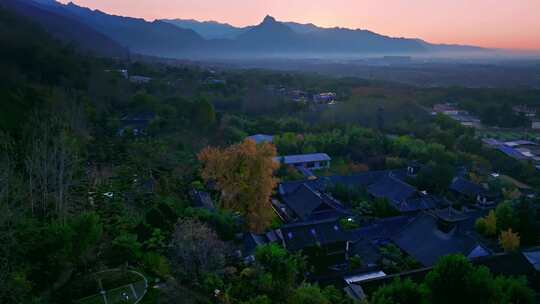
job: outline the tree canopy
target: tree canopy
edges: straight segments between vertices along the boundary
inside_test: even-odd
[[[215,148],[207,148],[201,151],[198,157],[202,164],[201,176],[208,182],[215,182],[221,193],[221,201],[224,208],[236,211],[246,216],[248,228],[261,233],[269,225],[272,219],[273,213],[270,203],[270,197],[278,181],[273,175],[279,165],[274,159],[276,155],[276,148],[271,144],[258,145],[250,140],[246,140],[241,143],[223,149]]]

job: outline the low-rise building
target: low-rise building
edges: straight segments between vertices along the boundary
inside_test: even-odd
[[[312,187],[309,182],[301,183],[301,184],[293,190],[280,196],[281,202],[275,201],[273,203],[274,209],[277,213],[285,222],[302,221],[329,219],[334,219],[352,215],[340,202],[324,192],[318,191],[316,187]]]
[[[534,108],[526,105],[518,105],[512,107],[512,111],[517,115],[524,115],[522,116],[533,118],[531,117],[536,117],[536,112],[538,111]]]
[[[442,229],[442,227],[446,228],[446,225],[441,225],[439,217],[429,214],[419,214],[413,221],[409,223],[396,235],[392,237],[393,242],[400,248],[424,266],[433,266],[440,257],[444,255],[461,253],[470,259],[492,254],[489,249],[482,245],[475,239],[464,232],[459,223],[455,223],[450,229]]]
[[[337,94],[333,92],[327,92],[323,93],[315,94],[313,97],[313,102],[316,103],[329,104],[335,102],[337,97]]]
[[[435,104],[433,107],[433,114],[437,114],[452,115],[456,115],[459,113],[459,109],[457,108],[455,104],[449,103],[446,103],[442,104]]]
[[[266,143],[272,143],[273,141],[273,136],[271,135],[260,134],[257,134],[249,136],[246,138],[249,139],[253,141],[257,144]]]
[[[153,79],[150,77],[136,75],[132,75],[134,76],[129,76],[129,78],[130,82],[138,84],[143,84],[148,83]]]
[[[325,153],[314,153],[312,154],[306,154],[294,155],[280,156],[275,158],[275,162],[276,161],[282,164],[297,167],[302,167],[307,168],[311,170],[324,169],[330,167],[331,158]]]
[[[489,206],[494,205],[497,199],[497,195],[491,193],[486,189],[480,185],[474,183],[469,181],[462,177],[457,177],[453,179],[453,180],[449,188],[449,190],[459,197],[468,201],[473,201],[482,206]]]
[[[140,112],[142,113],[128,114],[123,116],[120,120],[121,127],[118,131],[118,135],[124,135],[127,130],[131,130],[134,136],[145,135],[150,124],[156,117],[155,113],[149,112]]]

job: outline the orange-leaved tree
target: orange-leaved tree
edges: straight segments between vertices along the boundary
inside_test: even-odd
[[[246,217],[249,229],[258,232],[263,232],[269,225],[273,217],[273,212],[271,207],[270,198],[273,190],[276,186],[278,181],[273,174],[280,165],[273,160],[277,153],[274,145],[267,143],[257,145],[253,140],[246,140],[243,142],[224,149],[208,147],[204,149],[199,153],[198,157],[202,164],[201,176],[207,181],[215,182],[221,193],[221,204],[223,208],[237,211]]]
[[[518,233],[517,232],[513,232],[511,228],[506,231],[502,231],[499,237],[499,242],[501,246],[504,250],[506,252],[512,252],[517,250],[520,246],[520,237]]]

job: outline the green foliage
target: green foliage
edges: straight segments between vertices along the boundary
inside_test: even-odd
[[[161,278],[167,278],[171,272],[169,263],[167,258],[157,253],[152,252],[148,252],[143,254],[142,261],[144,269],[149,273]]]
[[[183,211],[182,216],[196,219],[202,222],[210,224],[217,232],[221,239],[226,240],[232,240],[237,232],[239,231],[240,227],[238,219],[233,213],[227,211],[221,210],[212,211],[204,209],[198,208],[193,208],[189,207]]]
[[[487,236],[492,236],[496,235],[497,231],[497,218],[495,213],[492,209],[485,218],[480,218],[476,221],[475,226],[476,230],[481,234],[483,234]]]
[[[122,265],[126,263],[137,263],[142,256],[142,246],[137,240],[137,236],[133,234],[122,234],[113,240],[112,240],[109,259],[114,266]]]
[[[348,217],[350,218],[344,218],[339,221],[341,228],[345,230],[353,230],[359,228],[359,224],[352,218]]]
[[[167,246],[166,241],[166,237],[163,232],[159,229],[154,229],[150,238],[144,242],[144,246],[150,250],[154,250],[158,252],[163,252]]]
[[[399,215],[399,211],[390,203],[388,199],[384,198],[378,198],[373,201],[372,206],[372,212],[374,216],[382,218],[387,217],[391,217]]]
[[[381,287],[371,296],[370,303],[373,304],[417,304],[426,303],[425,296],[425,292],[422,286],[413,282],[409,279],[401,280],[398,278],[391,283]]]
[[[428,164],[421,169],[418,175],[416,183],[422,190],[426,190],[431,193],[444,193],[448,188],[455,174],[455,171],[452,165],[446,162],[437,163],[433,162],[429,162]]]
[[[359,201],[366,200],[368,197],[367,192],[363,191],[358,187],[350,187],[343,184],[338,183],[326,190],[332,195],[332,196],[342,202],[347,204],[352,205]]]
[[[362,161],[375,156],[381,155],[385,148],[385,139],[378,133],[372,130],[362,128],[354,126],[317,133],[298,134],[290,132],[275,136],[273,141],[281,155],[308,153],[323,151],[335,157],[341,156],[348,157],[356,161]]]
[[[495,210],[495,214],[497,221],[497,231],[507,230],[515,226],[516,222],[516,216],[511,202],[505,201],[507,202],[500,203]]]
[[[520,297],[527,299],[528,289],[523,283],[521,279],[506,278],[504,279],[495,279],[486,267],[474,267],[465,257],[458,255],[452,255],[441,258],[432,271],[425,277],[425,283],[428,290],[428,298],[430,302],[435,303],[509,303],[511,302],[500,302],[500,300],[505,298]],[[498,280],[503,280],[515,287],[508,289],[502,288]],[[513,295],[514,290],[519,296]],[[523,303],[534,303],[527,300],[528,301]]]
[[[534,293],[528,286],[525,278],[494,277],[485,266],[475,267],[463,255],[450,255],[441,258],[424,279],[421,285],[408,280],[402,281],[398,279],[388,285],[383,286],[373,293],[370,303],[379,304],[396,303],[394,304],[415,303],[520,303],[534,303]]]
[[[363,264],[361,257],[359,255],[355,255],[349,258],[349,269],[352,270],[360,268],[364,265]]]
[[[527,281],[525,277],[515,278],[511,278],[500,276],[495,279],[495,290],[497,290],[497,298],[500,303],[535,303],[536,299],[535,293],[532,289],[528,287]]]
[[[333,303],[324,295],[322,291],[319,287],[314,285],[305,284],[297,288],[289,298],[287,303],[294,304],[328,304]]]
[[[266,274],[262,276],[264,289],[271,295],[273,299],[280,299],[289,294],[291,290],[301,278],[306,268],[305,261],[299,256],[291,255],[284,249],[275,244],[258,246],[254,258]]]
[[[415,260],[411,257],[406,255],[396,246],[392,244],[387,244],[389,245],[381,246],[379,250],[382,257],[381,266],[385,273],[400,273],[419,268],[420,264]]]
[[[203,128],[209,127],[211,125],[215,122],[215,112],[213,106],[206,99],[202,99],[194,103],[193,110],[193,120],[196,125]]]
[[[84,257],[92,247],[96,246],[101,239],[103,234],[103,226],[101,222],[100,218],[97,214],[93,213],[84,213],[80,215],[71,219],[69,225],[73,229],[74,237],[72,241],[74,243],[73,254],[76,257]]]

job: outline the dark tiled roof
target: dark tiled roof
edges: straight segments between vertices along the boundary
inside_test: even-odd
[[[387,174],[388,174],[388,171],[370,171],[361,173],[347,176],[335,176],[327,177],[327,184],[334,185],[339,184],[350,187],[366,187],[374,183],[381,178]]]
[[[250,232],[244,233],[243,238],[243,256],[248,256],[254,253],[257,247],[258,246],[270,243],[275,243],[280,241],[277,235],[274,230],[273,230],[263,234],[255,234]]]
[[[407,224],[411,222],[415,218],[408,216],[398,216],[378,220],[368,225],[355,230],[352,232],[356,240],[367,239],[371,240],[382,239],[388,239],[393,236],[400,232]]]
[[[448,203],[443,199],[436,196],[428,195],[421,195],[420,197],[416,197],[412,198],[400,203],[396,204],[395,206],[399,211],[403,213],[410,212],[414,212],[424,210],[429,210],[448,206]]]
[[[346,241],[350,239],[350,233],[342,229],[338,221],[334,220],[322,220],[320,221],[312,221],[286,225],[278,230],[285,246],[289,250],[294,251],[315,246],[322,246]]]
[[[317,178],[319,179],[311,180],[294,181],[288,182],[284,182],[279,184],[279,194],[283,196],[286,195],[293,193],[299,188],[303,186],[303,185],[307,185],[311,188],[318,191],[324,191],[326,188],[326,180],[323,178]]]
[[[369,267],[376,266],[381,257],[379,249],[380,245],[375,242],[367,239],[361,239],[351,244],[350,251],[350,256],[358,255],[360,257],[363,267]]]
[[[415,220],[410,223],[398,234],[392,238],[394,243],[425,266],[431,266],[437,261],[439,257],[450,254],[460,253],[467,256],[480,244],[471,237],[461,232],[459,226],[449,233],[444,233],[437,228],[437,219],[431,215],[421,214],[415,218]]]
[[[282,196],[283,202],[301,221],[325,218],[334,218],[350,214],[338,201],[330,197],[329,195],[319,192],[306,183],[303,183],[296,188],[292,193]]]
[[[190,195],[194,203],[194,206],[199,208],[214,209],[214,206],[213,201],[209,193],[208,192],[193,190],[191,192],[190,190]]]
[[[538,248],[534,248],[536,249],[532,249],[524,251],[523,250],[523,254],[524,256],[532,266],[533,267],[538,271],[540,271],[540,249]]]
[[[485,194],[487,191],[481,186],[477,184],[471,182],[463,178],[459,177],[456,177],[452,182],[449,188],[453,191],[457,192],[457,193],[471,197],[475,197],[480,194]]]
[[[523,160],[527,158],[525,155],[518,150],[516,148],[504,145],[500,145],[502,146],[498,146],[497,149],[508,156],[519,160]]]
[[[398,170],[393,170],[371,171],[350,175],[343,176],[339,175],[323,177],[320,177],[315,180],[309,180],[286,182],[280,183],[280,194],[286,194],[293,191],[304,183],[319,191],[323,191],[329,187],[338,184],[350,187],[356,187],[365,188],[375,183],[382,178],[390,174],[396,179],[404,181],[407,175],[407,169],[400,169]]]
[[[490,256],[482,257],[471,260],[472,263],[476,265],[481,265],[485,266],[490,269],[491,272],[496,275],[517,276],[523,275],[528,276],[534,275],[536,271],[534,267],[527,259],[522,253],[518,252],[516,253],[511,253],[497,254]]]
[[[375,197],[380,198],[385,198],[391,201],[391,202],[399,204],[404,202],[408,199],[414,198],[417,193],[417,189],[412,186],[395,177],[391,173],[386,175],[373,184],[367,187],[368,193]]]

